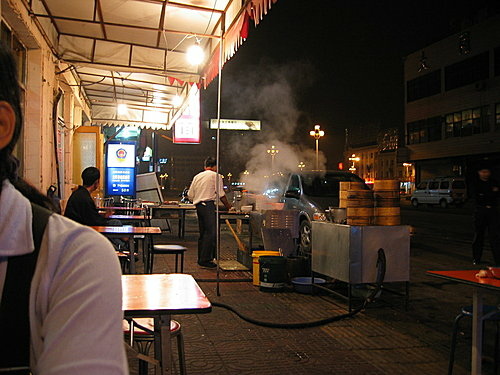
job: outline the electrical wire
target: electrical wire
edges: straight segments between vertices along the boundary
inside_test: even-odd
[[[218,307],[226,309],[232,312],[245,321],[252,324],[268,328],[287,329],[299,329],[315,327],[324,325],[352,317],[365,309],[368,304],[374,301],[381,289],[385,278],[386,268],[386,258],[384,250],[381,247],[378,251],[376,267],[377,265],[377,275],[376,286],[365,299],[362,304],[352,311],[348,313],[338,315],[315,321],[292,323],[280,323],[257,320],[258,319],[251,318],[241,313],[231,306],[220,302],[213,302],[212,305]]]

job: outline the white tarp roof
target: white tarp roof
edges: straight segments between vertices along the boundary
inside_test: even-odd
[[[93,121],[122,124],[128,120],[112,114],[118,103],[126,103],[130,113],[129,120],[138,124],[138,118],[144,119],[146,112],[154,110],[156,119],[169,126],[177,110],[172,101],[176,95],[186,97],[190,86],[205,87],[218,73],[218,54],[221,34],[224,29],[224,40],[223,63],[230,58],[247,35],[249,18],[257,25],[275,0],[74,0],[26,0],[26,5],[35,18],[45,36],[62,61],[67,63],[80,80],[92,108]],[[205,49],[206,58],[201,66],[192,66],[186,60],[186,49],[197,41]]]

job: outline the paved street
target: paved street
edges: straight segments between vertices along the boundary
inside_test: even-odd
[[[471,304],[471,289],[426,276],[425,271],[432,269],[472,268],[470,261],[471,217],[467,209],[443,209],[431,207],[404,207],[402,211],[403,223],[412,225],[411,266],[411,299],[409,309],[405,311],[401,298],[385,293],[364,312],[352,318],[320,327],[296,330],[284,330],[259,327],[243,321],[230,312],[217,307],[208,315],[175,317],[182,323],[185,336],[188,374],[441,374],[446,373],[452,323],[461,306]],[[249,282],[221,282],[221,296],[216,295],[215,271],[200,269],[196,264],[196,217],[191,215],[188,221],[186,240],[181,241],[167,233],[163,241],[171,243],[184,243],[189,248],[185,272],[193,274],[211,300],[228,304],[252,318],[274,322],[298,322],[315,320],[344,313],[346,306],[343,300],[328,295],[310,296],[289,292],[273,294],[261,292]],[[470,320],[464,319],[457,349],[455,374],[467,374],[470,364]],[[492,374],[491,357],[495,328],[489,323],[486,328],[485,374]],[[236,245],[227,228],[222,226],[222,258],[234,258]],[[172,272],[174,267],[170,256],[156,258],[155,272]],[[226,281],[251,277],[250,272],[221,272],[221,278]],[[497,295],[488,294],[487,303],[498,304]],[[135,360],[131,360],[131,373],[135,375],[137,367]],[[485,249],[485,260],[491,259],[490,251]]]

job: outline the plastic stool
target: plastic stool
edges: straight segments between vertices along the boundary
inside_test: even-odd
[[[448,371],[448,375],[452,375],[453,371],[455,352],[457,340],[457,335],[459,328],[459,324],[460,320],[464,317],[473,317],[473,307],[469,305],[469,306],[462,307],[461,313],[457,315],[454,321],[453,328]],[[497,311],[489,317],[483,320],[483,325],[485,321],[495,321],[497,325],[495,341],[494,368],[494,373],[497,374],[499,358],[498,359],[499,339],[499,327],[498,323],[500,320],[500,310],[496,306],[488,305],[483,305],[483,314],[491,313]]]
[[[154,341],[154,319],[150,318],[136,318],[132,319],[124,320],[122,325],[125,338],[130,341],[131,346],[137,343],[138,351],[139,353],[147,356]],[[186,375],[186,367],[183,336],[180,323],[174,320],[171,320],[170,325],[170,330],[171,338],[176,338],[178,350],[180,371],[181,375]],[[139,375],[148,375],[148,362],[139,359]]]
[[[186,247],[180,245],[170,244],[156,244],[150,253],[149,268],[148,272],[152,274],[154,262],[154,255],[156,254],[160,255],[161,254],[175,254],[175,272],[178,273],[178,259],[180,254],[181,259],[180,264],[180,272],[183,273],[184,259],[184,254],[187,249]]]

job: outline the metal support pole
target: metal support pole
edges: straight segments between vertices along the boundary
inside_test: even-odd
[[[216,277],[217,281],[216,286],[216,295],[220,297],[220,231],[219,208],[220,193],[219,188],[219,180],[220,154],[220,130],[221,108],[221,95],[222,73],[224,42],[223,35],[224,37],[224,29],[225,19],[223,14],[221,21],[221,30],[220,43],[218,75],[217,111],[216,153],[218,169],[217,167],[216,194],[216,252],[217,268]]]
[[[316,138],[316,170],[319,170],[319,138]]]

